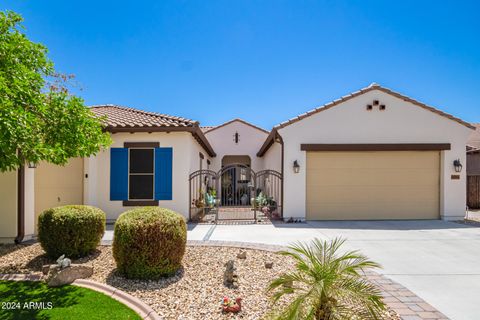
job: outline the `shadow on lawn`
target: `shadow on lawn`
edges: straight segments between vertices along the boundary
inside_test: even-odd
[[[11,304],[7,309],[5,304],[0,311],[0,319],[49,319],[50,317],[46,314],[42,314],[43,309],[48,309],[48,303],[50,302],[52,308],[68,307],[77,304],[79,300],[83,295],[79,288],[74,286],[66,286],[54,288],[49,288],[44,282],[12,281],[2,281],[0,284],[0,297],[2,302],[15,303],[15,305]]]

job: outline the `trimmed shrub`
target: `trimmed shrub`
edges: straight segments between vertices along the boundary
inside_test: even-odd
[[[99,244],[105,231],[106,217],[105,213],[98,208],[90,206],[78,205],[68,205],[45,210],[39,215],[38,222],[38,238],[42,247],[50,258],[57,258],[64,254],[68,257],[76,258],[85,256],[94,251]]]
[[[161,277],[173,275],[181,266],[181,262],[186,249],[186,241],[187,231],[185,219],[179,214],[167,208],[153,207],[142,207],[127,211],[120,215],[115,224],[113,246],[113,256],[116,262],[118,272],[127,278],[140,279],[157,279]]]

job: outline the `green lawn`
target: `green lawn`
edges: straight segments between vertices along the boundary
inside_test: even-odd
[[[129,308],[117,301],[101,293],[88,289],[69,285],[56,288],[49,288],[44,282],[14,281],[0,281],[0,319],[47,319],[51,320],[60,319],[65,320],[82,319],[141,319],[139,315]]]

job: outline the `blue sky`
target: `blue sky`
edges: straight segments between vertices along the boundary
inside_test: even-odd
[[[21,13],[24,17],[28,36],[35,41],[45,44],[59,71],[75,74],[82,89],[80,93],[88,105],[110,103],[181,116],[198,120],[204,125],[216,125],[237,116],[268,129],[280,122],[375,82],[434,106],[470,122],[480,122],[480,2],[436,1],[293,1],[272,0],[250,1],[246,0],[152,1],[4,1],[0,6]]]

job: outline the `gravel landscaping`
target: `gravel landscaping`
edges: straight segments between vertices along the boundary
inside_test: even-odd
[[[246,259],[238,259],[237,255],[241,250],[237,248],[223,247],[188,246],[183,262],[183,269],[171,278],[154,281],[126,280],[115,273],[115,263],[112,256],[110,246],[100,246],[96,252],[89,257],[75,260],[72,262],[89,264],[94,267],[94,274],[90,279],[119,288],[142,300],[149,305],[162,317],[166,319],[259,319],[265,316],[270,308],[270,302],[265,290],[269,282],[286,270],[294,267],[293,261],[276,253],[258,250],[246,249]],[[0,246],[0,273],[28,273],[41,274],[41,266],[52,262],[45,257],[39,243],[29,245],[6,245]],[[242,297],[242,312],[237,315],[229,314],[222,314],[220,310],[220,301],[225,295],[233,298]],[[227,288],[222,281],[227,260],[234,260],[237,268],[238,280],[238,289]],[[385,315],[385,319],[401,319],[390,309]],[[273,262],[273,267],[269,269],[265,267],[265,262]]]

